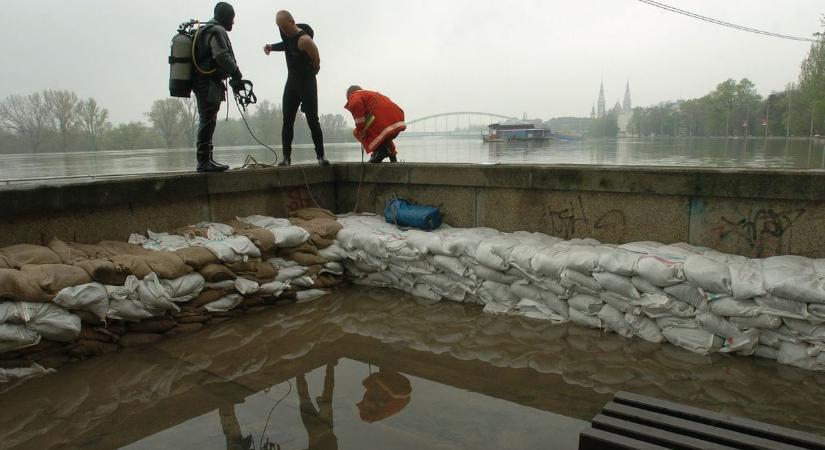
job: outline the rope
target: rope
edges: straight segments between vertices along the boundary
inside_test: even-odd
[[[290,394],[292,389],[292,385],[291,380],[288,380],[289,386],[287,393],[282,396],[273,406],[270,410],[265,423],[259,442],[259,449],[263,449],[263,439],[271,417],[271,415],[276,407]],[[269,444],[269,441],[266,443]]]

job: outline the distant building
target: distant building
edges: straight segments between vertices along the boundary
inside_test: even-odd
[[[628,135],[628,128],[633,116],[633,112],[629,84],[628,80],[626,87],[623,103],[617,102],[612,111],[617,111],[617,119],[618,137],[624,137]],[[601,118],[606,116],[607,112],[605,108],[605,98],[603,85],[603,81],[600,86],[598,101],[598,109],[594,108],[591,112],[591,118]]]

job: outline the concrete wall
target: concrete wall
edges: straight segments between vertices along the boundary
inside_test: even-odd
[[[21,243],[47,244],[54,237],[69,241],[95,243],[104,240],[126,240],[130,233],[145,233],[148,228],[154,231],[170,231],[179,227],[203,221],[219,221],[252,214],[266,214],[285,218],[290,210],[314,206],[299,167],[285,169],[265,169],[215,174],[156,175],[43,186],[3,186],[0,190],[0,246]],[[316,199],[323,207],[335,208],[334,171],[330,168],[306,167],[307,180]]]
[[[608,167],[426,164],[364,165],[353,163],[324,167],[312,166],[255,170],[206,175],[193,173],[180,176],[148,176],[34,187],[7,186],[0,188],[0,246],[18,243],[46,243],[53,237],[80,242],[97,242],[104,239],[126,239],[131,232],[162,231],[205,220],[220,221],[243,215],[262,214],[285,217],[290,210],[314,206],[310,192],[322,206],[342,213],[357,209],[381,214],[386,200],[396,196],[443,206],[447,222],[458,227],[486,226],[506,231],[538,231],[567,239],[589,237],[610,243],[650,240],[666,243],[685,242],[752,257],[788,254],[825,258],[825,171],[795,171]]]

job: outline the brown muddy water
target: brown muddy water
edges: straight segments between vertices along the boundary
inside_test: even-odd
[[[12,386],[0,384],[0,448],[256,449],[555,448],[576,448],[578,433],[616,391],[626,390],[825,435],[825,374],[810,372],[758,359],[718,355],[704,357],[667,345],[657,345],[569,325],[553,325],[528,319],[485,315],[478,306],[424,302],[395,291],[349,287],[309,304],[266,309],[218,323],[190,335],[65,366],[56,373]]]

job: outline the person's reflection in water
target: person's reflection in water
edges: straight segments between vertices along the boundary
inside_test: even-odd
[[[307,383],[303,374],[296,377],[296,383],[300,404],[301,419],[308,434],[308,450],[325,450],[338,448],[337,438],[334,432],[332,400],[335,380],[334,364],[328,364],[326,368],[322,395],[316,398],[318,409],[316,409],[310,398]]]
[[[221,426],[226,440],[226,450],[248,450],[254,447],[252,436],[243,437],[240,424],[235,413],[235,404],[229,404],[219,407],[219,413]]]
[[[366,389],[362,401],[357,404],[361,418],[364,422],[372,423],[394,415],[403,409],[410,401],[412,388],[408,378],[397,372],[378,368],[378,372],[368,376],[362,383]]]

